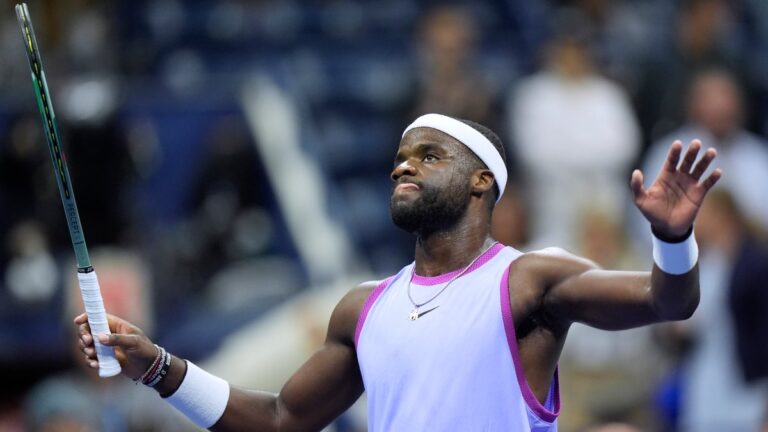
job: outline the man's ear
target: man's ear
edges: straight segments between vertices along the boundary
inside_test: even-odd
[[[477,196],[481,196],[486,192],[492,189],[495,183],[495,178],[492,172],[486,169],[476,170],[472,177],[472,194]]]

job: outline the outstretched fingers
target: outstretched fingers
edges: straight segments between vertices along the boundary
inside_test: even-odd
[[[680,165],[679,170],[684,173],[690,173],[694,163],[701,148],[701,142],[697,139],[692,141],[688,148],[681,164]]]
[[[630,181],[630,187],[632,191],[634,199],[636,202],[644,196],[646,192],[643,185],[643,174],[639,169],[635,169],[632,173]]]
[[[699,180],[710,165],[717,155],[715,148],[708,148],[701,159],[696,164],[691,173],[691,176],[697,181]]]
[[[716,168],[701,184],[705,192],[709,191],[720,179],[722,176],[722,171],[720,168]]]
[[[679,162],[682,150],[682,142],[678,140],[674,141],[669,150],[665,164],[663,169],[671,173],[673,173],[677,170],[677,166]]]

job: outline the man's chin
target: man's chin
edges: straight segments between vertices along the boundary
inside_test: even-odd
[[[419,230],[418,223],[415,223],[418,218],[416,217],[418,212],[414,212],[416,205],[413,199],[408,199],[397,197],[393,197],[390,203],[390,213],[393,223],[399,228],[410,233],[414,233]]]
[[[469,200],[469,195],[462,197],[459,191],[441,200],[433,190],[427,189],[401,191],[390,196],[390,215],[395,225],[407,232],[418,235],[426,235],[451,228],[461,219],[466,210]]]
[[[411,220],[399,220],[393,217],[392,220],[395,226],[400,229],[410,234],[418,235],[420,231],[420,227],[413,225]]]
[[[415,194],[393,194],[390,199],[390,211],[400,211],[405,213],[409,213],[413,212],[418,205],[419,197]]]

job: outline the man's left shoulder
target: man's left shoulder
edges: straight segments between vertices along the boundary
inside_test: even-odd
[[[555,263],[563,261],[571,261],[588,262],[590,261],[577,255],[561,247],[555,247],[553,246],[529,251],[522,253],[518,260],[529,265]]]
[[[590,260],[577,255],[561,247],[546,247],[546,248],[529,251],[524,253],[510,265],[510,275],[513,271],[516,276],[523,276],[531,278],[541,278],[551,280],[551,278],[559,279],[590,270],[600,268],[597,264]]]

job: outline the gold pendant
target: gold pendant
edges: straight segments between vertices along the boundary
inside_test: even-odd
[[[414,308],[411,312],[409,316],[410,321],[414,321],[418,319],[419,318],[418,309],[419,308]]]

